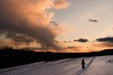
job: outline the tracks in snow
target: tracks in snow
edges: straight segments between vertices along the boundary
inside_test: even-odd
[[[71,74],[73,75],[77,74],[75,75],[80,75],[82,73],[87,69],[88,69],[88,68],[93,62],[95,58],[96,57],[93,57],[86,66],[85,69],[82,69],[78,71],[74,74]]]
[[[80,64],[82,58],[74,59],[69,59],[58,61],[51,62],[45,63],[44,62],[40,63],[35,63],[24,66],[17,67],[9,69],[1,70],[0,73],[4,73],[2,74],[5,75],[10,72],[11,73],[17,71],[15,72],[18,72],[13,75],[19,74],[18,75],[21,73],[21,74],[25,74],[25,73],[29,75],[31,75],[33,73],[37,73],[39,75],[43,75],[41,74],[46,75],[48,75],[46,73],[48,72],[47,69],[51,69],[49,71],[50,74],[51,72],[51,75],[79,75],[85,71],[87,68],[88,70],[88,68],[93,62],[95,58],[94,56],[91,60],[91,57],[90,59],[88,58],[84,58],[86,59],[86,63],[89,63],[87,64],[85,69],[81,69],[81,65]],[[43,71],[39,73],[38,72],[38,71]],[[30,74],[27,73],[30,72]]]

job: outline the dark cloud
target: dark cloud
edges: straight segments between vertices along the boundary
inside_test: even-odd
[[[31,37],[35,39],[40,43],[42,47],[47,48],[49,47],[50,48],[58,49],[59,47],[59,46],[55,44],[55,37],[57,36],[55,29],[54,30],[51,28],[47,26],[48,22],[50,21],[52,17],[52,13],[47,12],[46,10],[50,8],[49,3],[45,3],[49,1],[46,1],[38,0],[38,2],[33,2],[37,0],[0,0],[0,33],[4,32],[8,32],[9,33],[10,31],[10,36],[8,35],[7,37],[15,41],[20,41],[29,42],[33,40],[29,39],[27,39],[27,41],[25,37],[27,36],[27,37]],[[18,37],[14,35],[18,35],[18,34],[24,35],[26,36],[24,37],[22,36],[18,36]],[[39,8],[43,8],[43,10],[42,10]]]
[[[29,37],[21,34],[14,34],[14,31],[12,35],[12,33],[8,33],[6,38],[10,39],[16,43],[23,43],[27,45],[28,46],[30,46],[28,45],[36,40],[34,39]]]
[[[50,21],[50,23],[55,24],[53,25],[58,26],[58,23],[55,21]]]
[[[70,48],[77,49],[82,48],[82,46],[69,46],[66,48]]]
[[[88,42],[88,39],[81,38],[77,40],[73,40],[79,42],[84,42],[82,43]]]
[[[109,47],[107,48],[112,47],[113,47],[113,37],[105,37],[101,38],[97,38],[96,41],[100,43],[94,44],[95,47],[103,47],[101,48],[105,47]]]
[[[64,43],[67,43],[67,41],[64,41]]]
[[[95,39],[99,42],[112,42],[113,44],[113,37],[103,37],[105,38],[101,38]]]

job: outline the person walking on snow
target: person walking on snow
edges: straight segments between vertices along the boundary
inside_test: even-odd
[[[82,69],[86,68],[85,67],[85,62],[83,58],[81,64],[82,65]]]

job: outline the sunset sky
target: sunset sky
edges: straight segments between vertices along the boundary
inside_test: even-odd
[[[113,0],[0,0],[0,47],[4,46],[27,47],[35,47],[42,48],[43,51],[47,51],[44,49],[47,49],[53,52],[86,52],[99,51],[104,49],[113,48]],[[93,22],[89,22],[89,19],[95,20],[99,21],[97,23],[92,21]],[[61,47],[61,50],[58,50],[59,47]]]

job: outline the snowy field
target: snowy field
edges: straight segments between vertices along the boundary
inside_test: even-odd
[[[113,56],[98,56],[96,57],[87,57],[83,59],[85,59],[86,65],[85,69],[81,69],[81,61],[83,58],[69,58],[61,60],[54,61],[48,62],[39,62],[26,65],[14,67],[2,69],[0,69],[0,75],[113,75]]]

